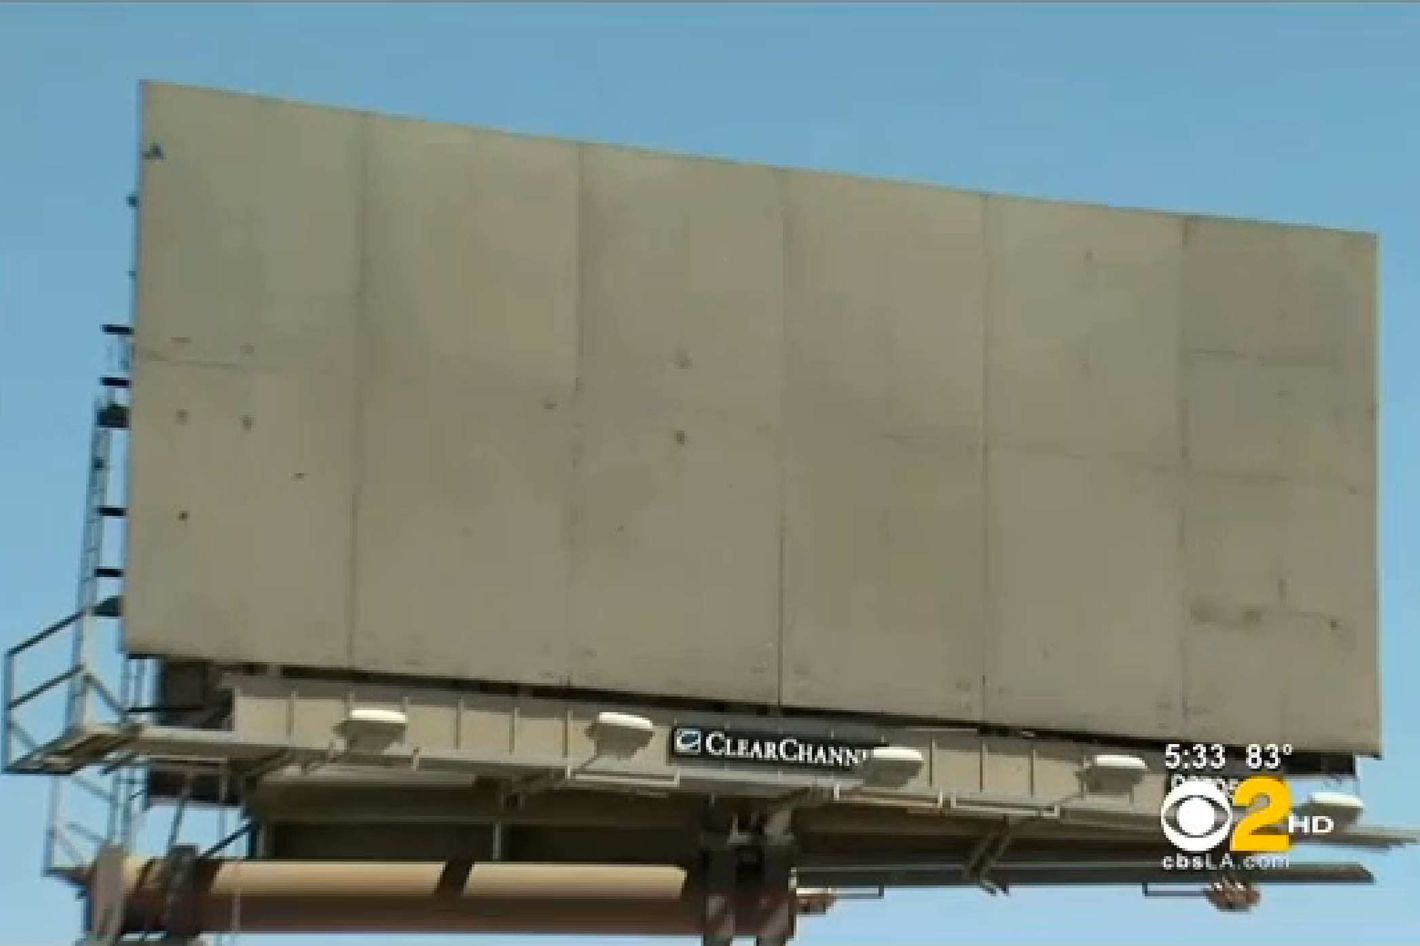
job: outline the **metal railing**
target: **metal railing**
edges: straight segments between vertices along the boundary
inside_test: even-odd
[[[83,764],[76,759],[71,761],[66,751],[87,722],[100,720],[120,724],[126,722],[128,708],[120,696],[114,693],[86,663],[77,661],[17,693],[25,674],[26,657],[36,653],[47,644],[69,642],[69,649],[81,650],[85,625],[95,617],[95,609],[84,608],[50,625],[6,651],[4,673],[4,720],[3,765],[6,772],[21,774],[67,774]],[[43,698],[62,687],[67,691],[61,720],[57,727],[46,716]],[[103,717],[95,715],[95,698],[106,712]],[[49,730],[48,734],[41,733],[41,726]]]
[[[121,636],[122,598],[111,585],[122,577],[122,569],[109,563],[105,556],[110,522],[126,516],[125,506],[110,501],[115,487],[114,439],[127,428],[128,406],[126,402],[129,330],[122,326],[104,326],[104,331],[113,341],[109,358],[119,373],[106,374],[94,407],[75,610],[6,650],[3,684],[3,732],[0,736],[0,760],[6,773],[52,775],[44,856],[45,873],[68,874],[86,867],[103,845],[129,847],[135,830],[136,812],[145,781],[142,769],[111,760],[134,723],[130,709],[144,701],[147,662],[123,655]]]

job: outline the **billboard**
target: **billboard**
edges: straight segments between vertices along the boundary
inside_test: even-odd
[[[126,610],[129,650],[167,656],[545,686],[1147,738],[1287,743],[1312,752],[1379,752],[1376,579],[1376,238],[1367,234],[1032,200],[500,133],[151,83],[144,87]]]

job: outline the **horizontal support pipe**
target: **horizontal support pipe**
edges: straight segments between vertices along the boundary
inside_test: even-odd
[[[659,865],[460,862],[321,862],[198,860],[189,877],[170,878],[166,861],[103,856],[85,878],[92,916],[109,916],[107,929],[123,933],[147,931],[186,935],[221,932],[284,933],[459,932],[626,935],[698,935],[704,931],[705,895],[693,874],[676,865]],[[822,895],[842,886],[953,886],[967,882],[958,864],[932,868],[800,869],[804,890],[741,889],[736,897],[736,925],[739,935],[755,935],[782,897],[795,897],[795,913],[823,912]],[[1009,886],[1207,882],[1210,872],[1166,872],[1153,863],[998,865],[995,879]],[[1350,884],[1371,882],[1371,874],[1356,864],[1303,864],[1248,873],[1259,883]]]
[[[120,932],[158,931],[178,935],[235,931],[263,933],[475,932],[624,935],[696,935],[704,926],[704,894],[686,869],[672,865],[554,864],[471,862],[301,862],[198,860],[189,877],[176,879],[172,893],[164,860],[113,859],[106,867],[102,859],[88,878],[91,912],[102,917],[118,909]],[[788,887],[780,891],[742,890],[735,905],[738,933],[753,936],[775,904],[794,894]]]

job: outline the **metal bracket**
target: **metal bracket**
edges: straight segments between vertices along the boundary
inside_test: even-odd
[[[161,928],[179,936],[196,936],[200,931],[198,919],[194,911],[195,895],[194,891],[195,869],[199,855],[195,845],[180,845],[172,848],[164,862],[164,873],[165,903],[163,911]]]
[[[1015,830],[1023,823],[1007,818],[996,831],[984,835],[970,853],[964,867],[964,874],[968,880],[975,883],[993,896],[1009,892],[1005,886],[997,883],[990,878],[990,871],[1004,855],[1013,839]]]

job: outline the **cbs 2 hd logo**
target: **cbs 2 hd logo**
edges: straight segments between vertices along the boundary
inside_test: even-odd
[[[1230,800],[1222,787],[1212,781],[1197,779],[1185,780],[1167,793],[1161,806],[1160,821],[1165,836],[1179,850],[1196,855],[1212,851],[1230,839],[1229,851],[1248,853],[1285,853],[1291,849],[1293,834],[1327,834],[1335,830],[1335,820],[1325,815],[1297,815],[1292,812],[1292,792],[1285,782],[1273,777],[1257,776],[1241,781]],[[1242,814],[1235,818],[1235,810]]]

